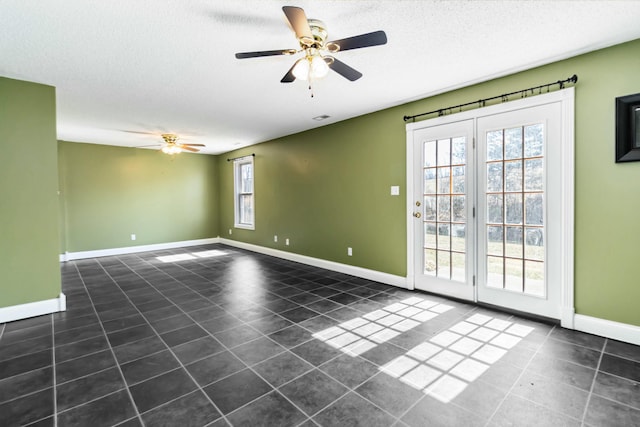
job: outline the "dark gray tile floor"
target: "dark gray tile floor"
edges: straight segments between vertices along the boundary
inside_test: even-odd
[[[423,293],[411,292],[362,279],[220,245],[67,262],[61,266],[68,311],[0,325],[0,426],[80,426],[400,426],[640,426],[640,347],[630,345]]]

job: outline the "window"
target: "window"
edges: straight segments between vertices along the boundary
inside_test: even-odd
[[[234,195],[235,227],[249,229],[254,229],[254,167],[253,156],[240,158],[234,161]]]

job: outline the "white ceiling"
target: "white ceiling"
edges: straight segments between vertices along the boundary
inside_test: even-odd
[[[160,142],[160,137],[144,133],[174,132],[183,135],[183,142],[206,143],[205,153],[216,154],[390,107],[427,96],[640,37],[640,1],[514,1],[451,1],[439,0],[413,1],[391,0],[387,1],[143,0],[0,0],[0,76],[43,83],[57,87],[58,139],[126,146],[139,146]],[[299,48],[281,9],[284,4],[303,7],[308,17],[323,20],[328,28],[330,41],[382,29],[389,39],[386,45],[336,53],[337,58],[365,74],[353,83],[332,72],[314,87],[315,98],[311,98],[305,82],[279,83],[297,57],[283,56],[236,60],[233,53],[248,51]],[[312,119],[319,115],[331,116],[321,123]]]

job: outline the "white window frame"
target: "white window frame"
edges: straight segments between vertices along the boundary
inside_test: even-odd
[[[244,229],[255,230],[255,179],[254,156],[247,156],[233,160],[234,162],[234,227]],[[241,222],[241,199],[246,196],[251,196],[252,212],[250,222]],[[252,185],[250,191],[242,191],[242,178],[241,174],[243,166],[248,165],[250,164],[252,173],[251,180]]]

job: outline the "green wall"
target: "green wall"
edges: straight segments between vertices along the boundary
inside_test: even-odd
[[[429,111],[567,78],[575,73],[579,76],[576,92],[575,306],[578,313],[640,326],[640,311],[637,307],[640,295],[635,265],[640,232],[634,224],[640,210],[640,163],[614,164],[615,119],[614,101],[616,97],[640,92],[640,40],[616,46],[335,124],[270,141],[222,156],[218,159],[220,175],[220,230],[223,237],[404,276],[406,272],[406,219],[405,200],[406,148],[404,116]],[[232,165],[224,159],[255,152],[256,231],[235,229],[230,236],[227,230],[233,227],[233,184]],[[401,185],[401,197],[390,197],[390,185]],[[354,248],[353,258],[346,255],[347,245]],[[291,247],[283,246],[286,237],[291,238]],[[273,234],[279,235],[279,243],[274,243]]]
[[[55,88],[43,85],[0,77],[0,128],[1,132],[0,179],[0,308],[32,302],[57,298],[61,291],[61,284],[58,252],[59,238],[57,179]]]
[[[233,162],[226,162],[226,156],[220,156],[221,208],[220,217],[221,236],[263,246],[404,276],[406,268],[406,226],[404,222],[405,196],[390,196],[390,185],[399,185],[404,188],[405,176],[403,140],[398,140],[395,127],[379,121],[375,114],[264,143],[233,153],[239,155],[255,152],[256,231],[236,229],[229,236],[228,229],[233,228]],[[353,247],[353,256],[347,256],[347,247]],[[290,238],[290,246],[285,246],[285,238]],[[278,235],[278,243],[274,243],[274,235]]]
[[[58,143],[60,174],[59,178],[62,197],[60,210],[64,215],[61,252],[74,252],[125,247],[217,237],[219,233],[217,216],[218,208],[217,162],[214,156],[184,153],[174,156],[169,156],[156,150],[126,148],[93,144],[62,142]],[[136,234],[136,241],[131,241],[130,234]]]

